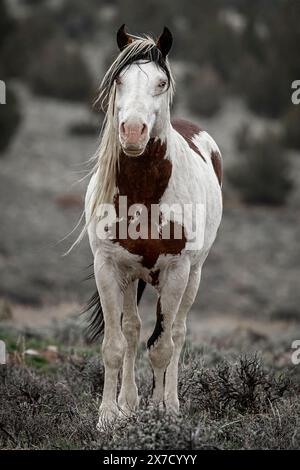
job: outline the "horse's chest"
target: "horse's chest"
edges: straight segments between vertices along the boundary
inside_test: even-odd
[[[135,204],[143,204],[147,206],[153,204],[158,204],[168,185],[172,170],[172,166],[171,161],[165,158],[166,146],[159,141],[152,144],[151,150],[147,149],[142,156],[136,158],[127,156],[121,153],[119,170],[117,176],[117,186],[119,195],[126,196],[130,205]]]
[[[160,201],[168,186],[172,171],[171,161],[165,158],[166,146],[159,141],[151,142],[142,156],[133,159],[121,153],[119,171],[117,177],[117,186],[118,192],[114,200],[115,208],[118,219],[116,223],[114,242],[117,242],[130,253],[141,256],[141,262],[143,266],[149,269],[153,267],[161,254],[179,254],[185,246],[186,242],[183,227],[170,221],[166,223],[162,221],[162,215],[159,208]]]

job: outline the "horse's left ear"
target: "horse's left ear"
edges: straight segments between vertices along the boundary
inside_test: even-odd
[[[165,25],[163,32],[158,39],[156,44],[158,48],[161,52],[164,58],[167,56],[172,46],[173,41],[173,37],[171,32]]]

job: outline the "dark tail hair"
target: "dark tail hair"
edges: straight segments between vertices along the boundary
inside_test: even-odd
[[[89,313],[87,322],[88,324],[85,331],[85,338],[88,343],[93,343],[99,339],[104,332],[104,327],[105,327],[103,314],[100,297],[97,289],[88,302],[86,307],[82,313]],[[139,279],[138,283],[137,294],[137,304],[139,304],[145,288],[146,284],[143,280]],[[93,274],[89,276],[89,279],[94,278]]]

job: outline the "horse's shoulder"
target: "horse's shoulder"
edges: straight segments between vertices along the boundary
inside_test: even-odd
[[[191,149],[194,150],[205,162],[205,159],[198,146],[194,143],[193,139],[194,137],[199,135],[202,131],[202,129],[197,125],[189,121],[182,119],[176,119],[171,122],[172,126],[186,141]]]
[[[210,158],[213,168],[218,180],[220,186],[222,186],[223,176],[223,167],[222,156],[219,148],[214,139],[206,132],[202,132],[201,136],[206,143],[207,153]]]
[[[222,166],[222,158],[221,153],[217,145],[210,135],[196,124],[184,119],[178,119],[180,118],[172,120],[171,122],[174,129],[185,139],[188,144],[190,148],[200,155],[203,160],[207,163],[207,152],[210,158],[216,175],[219,182],[220,186],[222,185],[222,177],[223,173]],[[201,143],[205,144],[203,149]],[[204,152],[204,148],[208,150]]]
[[[187,140],[189,140],[193,138],[193,137],[203,131],[202,130],[197,124],[196,124],[184,119],[177,118],[177,119],[172,120],[171,123],[174,129],[183,137]]]

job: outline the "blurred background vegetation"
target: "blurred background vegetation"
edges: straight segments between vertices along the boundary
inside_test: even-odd
[[[242,97],[250,110],[257,115],[281,120],[282,138],[286,147],[300,148],[299,126],[300,122],[300,110],[291,103],[291,82],[300,76],[300,66],[298,46],[300,42],[300,2],[292,0],[252,0],[231,0],[191,1],[188,6],[180,0],[147,0],[140,3],[135,0],[114,1],[96,0],[79,1],[59,0],[16,0],[9,2],[0,0],[0,77],[10,86],[11,80],[21,81],[36,95],[84,103],[90,106],[104,66],[109,65],[116,53],[115,32],[119,25],[125,22],[133,33],[151,33],[157,36],[165,23],[172,30],[175,38],[172,60],[180,69],[178,89],[182,95],[181,101],[190,113],[200,117],[211,117],[220,111],[225,99],[232,95]],[[18,128],[20,115],[18,100],[13,91],[9,91],[10,105],[0,109],[1,135],[0,150],[3,151]],[[261,192],[261,202],[284,202],[285,195],[291,188],[291,184],[281,186],[279,197],[265,198]],[[71,130],[86,133],[95,132],[95,127],[90,123],[84,123]],[[260,176],[261,168],[251,161],[254,169]],[[236,178],[230,178],[231,183],[235,185]],[[251,159],[251,153],[247,153],[245,158]],[[100,56],[93,59],[93,53]]]
[[[72,184],[78,177],[74,172],[83,170],[80,165],[91,156],[96,147],[103,116],[92,108],[98,85],[105,71],[118,53],[115,36],[120,25],[125,23],[131,33],[159,36],[165,23],[174,33],[174,45],[169,58],[176,78],[177,92],[172,113],[199,122],[218,142],[224,157],[224,203],[225,207],[223,240],[232,239],[232,226],[237,229],[237,242],[231,250],[244,249],[240,237],[242,223],[252,225],[250,218],[259,207],[258,217],[265,220],[272,212],[275,228],[285,211],[294,211],[287,223],[292,231],[300,200],[299,178],[300,174],[300,107],[291,103],[291,83],[300,77],[300,2],[296,0],[227,0],[201,0],[185,2],[180,0],[111,0],[0,0],[0,79],[7,83],[7,105],[0,105],[0,165],[2,193],[2,209],[5,219],[0,264],[3,277],[0,288],[3,295],[22,302],[33,303],[42,301],[81,298],[85,288],[74,289],[76,270],[89,255],[87,244],[74,264],[55,258],[49,246],[55,243],[73,227],[82,207],[85,182],[74,189]],[[278,284],[280,276],[274,278],[254,300],[255,295],[250,293],[250,304],[260,303],[272,283]],[[229,282],[225,266],[212,262],[208,267],[209,279],[219,270],[224,269],[223,282]],[[279,244],[282,249],[293,245],[282,232]],[[225,248],[221,239],[217,258],[223,260]],[[22,216],[22,227],[14,231],[14,220]],[[268,239],[267,228],[261,220],[261,230]],[[42,226],[39,222],[40,211],[46,214]],[[257,247],[248,245],[247,257]],[[237,299],[237,311],[245,300]],[[32,246],[40,248],[38,254],[32,252]],[[287,260],[284,269],[288,270],[291,260]],[[20,245],[28,248],[19,252]],[[242,211],[237,218],[235,211]],[[57,296],[53,300],[53,289]]]

